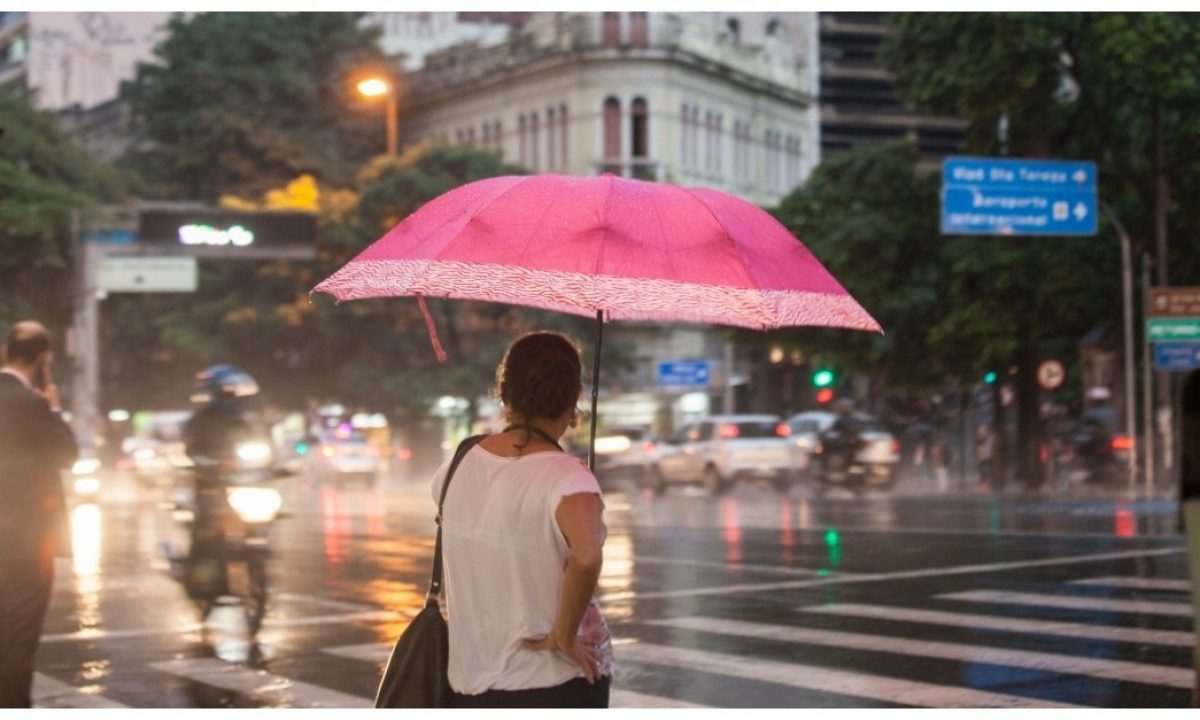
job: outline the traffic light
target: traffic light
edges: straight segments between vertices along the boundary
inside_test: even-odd
[[[821,388],[827,388],[833,385],[836,379],[835,373],[831,370],[827,369],[820,369],[813,374],[812,381],[814,387]]]
[[[301,456],[306,455],[309,449],[308,445],[305,441],[300,441],[296,443],[295,448],[296,453]]]
[[[834,391],[830,388],[821,388],[816,394],[816,400],[818,404],[825,405],[830,403],[834,397]]]
[[[997,373],[994,371],[988,371],[984,376],[984,382],[987,384],[994,384],[997,379]]]

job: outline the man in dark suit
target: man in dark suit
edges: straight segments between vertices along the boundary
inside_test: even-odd
[[[70,554],[69,533],[60,471],[71,466],[79,452],[72,432],[61,417],[58,392],[49,372],[53,357],[49,332],[38,322],[26,321],[15,324],[9,333],[3,349],[3,366],[0,370],[0,708],[32,707],[31,689],[35,656],[50,596],[55,556]]]

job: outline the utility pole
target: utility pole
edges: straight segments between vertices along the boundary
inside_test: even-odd
[[[1123,225],[1117,216],[1106,203],[1102,207],[1120,238],[1122,261],[1123,314],[1125,395],[1126,433],[1129,438],[1137,438],[1134,338],[1133,277],[1131,241]],[[1137,463],[1137,449],[1136,441],[1130,451],[1130,460],[1128,469],[1130,490],[1136,489]]]
[[[1153,128],[1154,138],[1155,206],[1154,211],[1156,279],[1159,286],[1165,287],[1170,285],[1168,247],[1169,180],[1166,169],[1165,134],[1162,104],[1156,102]],[[1158,402],[1157,414],[1147,416],[1146,422],[1153,426],[1157,424],[1162,437],[1163,449],[1162,468],[1169,475],[1173,465],[1173,448],[1172,395],[1169,373],[1154,373],[1156,394]]]
[[[1144,429],[1145,487],[1147,495],[1152,494],[1155,480],[1154,428],[1153,397],[1154,389],[1152,378],[1153,377],[1149,342],[1143,342],[1143,395]],[[1150,305],[1151,262],[1149,253],[1143,253],[1143,283],[1144,287],[1143,302],[1143,307],[1147,309]]]

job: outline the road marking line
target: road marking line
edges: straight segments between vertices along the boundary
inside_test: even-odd
[[[79,688],[66,684],[43,673],[36,672],[33,679],[32,698],[35,707],[46,708],[127,708],[128,706],[100,695],[91,694]]]
[[[693,709],[712,708],[713,706],[699,704],[631,691],[612,688],[610,692],[610,708],[616,709],[671,708],[686,708]]]
[[[337,691],[211,658],[202,658],[150,663],[154,669],[193,681],[231,691],[248,694],[292,707],[313,708],[368,708],[373,706],[373,700],[343,693]]]
[[[1123,587],[1127,588],[1149,590],[1158,590],[1191,593],[1191,582],[1184,580],[1178,580],[1155,578],[1129,577],[1102,577],[1069,581],[1075,585]]]
[[[850,576],[840,575],[822,579],[727,585],[701,588],[666,591],[645,592],[630,590],[608,593],[601,596],[602,603],[636,599],[640,600],[662,598],[736,594],[741,593],[805,588],[841,584],[869,582],[1003,571],[1008,570],[1084,563],[1184,553],[1187,549],[1180,547],[1150,550],[1127,551],[1055,558],[1041,560],[933,568],[911,571],[863,574]]]
[[[926,683],[797,663],[789,663],[645,643],[636,642],[615,647],[617,662],[649,663],[777,684],[795,688],[919,707],[960,708],[1066,708],[1079,706],[1032,698],[950,686]]]
[[[381,610],[379,606],[342,601],[316,596],[292,593],[277,593],[272,595],[272,599],[344,610],[352,612],[359,612]]]
[[[53,634],[42,636],[41,642],[46,643],[84,641],[88,640],[138,638],[159,635],[183,634],[203,631],[205,625],[198,623],[194,623],[173,627],[120,630],[86,629],[70,633]],[[288,628],[341,623],[345,622],[390,620],[403,616],[399,613],[382,610],[373,610],[366,612],[346,613],[281,619],[268,617],[262,625],[266,628]]]
[[[610,692],[610,706],[614,708],[704,708],[709,706],[614,688]],[[380,666],[387,662],[392,651],[392,645],[387,643],[370,643],[368,644],[343,646],[324,649],[325,653],[348,659],[369,662]]]
[[[1178,603],[1132,600],[1117,600],[1105,598],[1055,595],[999,591],[967,591],[940,595],[936,598],[988,603],[1010,604],[1084,610],[1117,612],[1192,618],[1194,611],[1191,603]]]
[[[647,624],[719,634],[897,654],[909,656],[1013,667],[1060,674],[1084,675],[1103,679],[1189,689],[1193,688],[1195,680],[1192,669],[1095,658],[957,643],[921,640],[912,638],[854,633],[813,628],[776,625],[710,617],[687,617],[649,621]]]
[[[734,571],[740,570],[749,572],[773,574],[812,577],[819,575],[819,571],[800,568],[787,568],[774,566],[750,564],[695,560],[679,558],[634,555],[632,564],[651,564],[681,566],[709,567]],[[847,574],[839,574],[839,576],[851,576]]]
[[[332,647],[324,649],[324,653],[353,660],[364,661],[378,664],[387,663],[394,645],[388,643],[370,643],[366,644]]]
[[[1033,633],[1098,640],[1184,647],[1193,647],[1196,635],[1190,632],[1118,627],[973,614],[955,613],[888,606],[878,606],[854,604],[836,604],[820,606],[807,606],[796,608],[800,612],[942,625],[984,630]]]

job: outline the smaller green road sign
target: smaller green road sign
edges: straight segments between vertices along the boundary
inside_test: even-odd
[[[1147,340],[1154,342],[1179,341],[1193,341],[1200,340],[1200,317],[1159,317],[1147,319]]]

